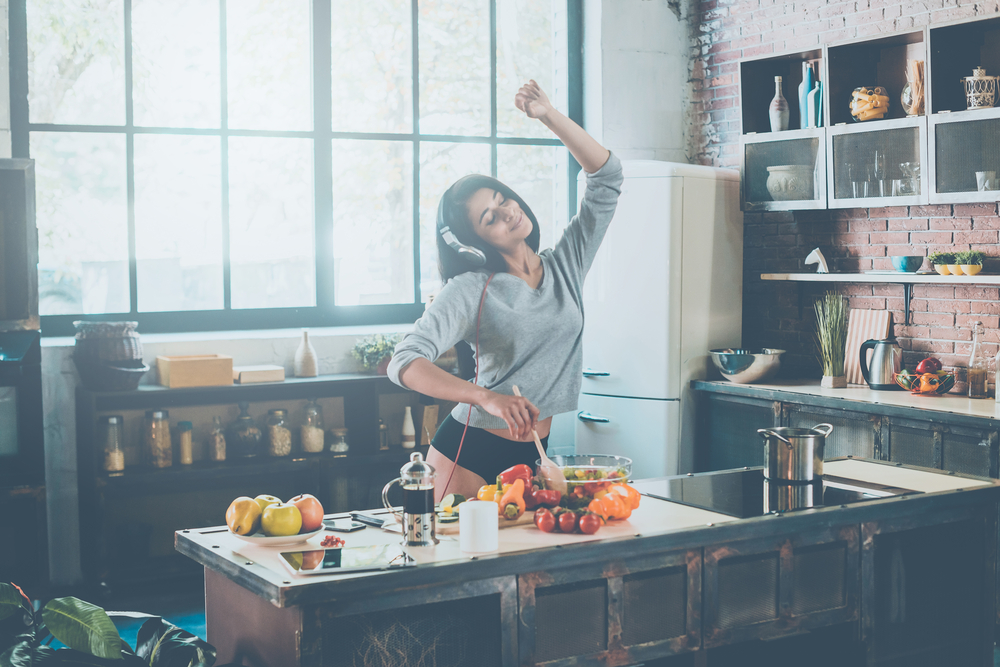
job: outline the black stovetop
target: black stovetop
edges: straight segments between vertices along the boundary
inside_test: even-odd
[[[740,518],[748,518],[766,514],[848,504],[920,492],[826,475],[813,483],[803,484],[778,483],[765,479],[762,468],[745,469],[699,474],[635,482],[636,488],[645,495],[692,506]]]

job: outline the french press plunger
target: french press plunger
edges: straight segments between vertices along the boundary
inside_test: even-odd
[[[401,468],[399,477],[386,484],[382,492],[383,506],[388,509],[392,507],[388,499],[389,488],[395,483],[399,483],[403,491],[403,503],[402,524],[405,545],[411,547],[432,546],[438,544],[436,537],[436,516],[434,506],[434,481],[436,474],[434,468],[424,461],[421,453],[417,452],[410,455],[410,461]]]

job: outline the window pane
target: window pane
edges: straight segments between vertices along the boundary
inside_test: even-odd
[[[124,32],[124,6],[122,0],[29,0],[26,7],[28,40],[29,120],[35,123],[123,125],[125,121]]]
[[[135,188],[135,215],[138,306],[140,311],[168,311],[221,309],[223,305],[222,264],[220,143],[218,138],[165,135],[137,135],[134,140]]]
[[[332,127],[334,131],[412,133],[412,35],[411,4],[409,0],[333,0],[331,34],[333,72],[332,87]]]
[[[134,123],[138,126],[179,127],[220,127],[219,22],[219,4],[202,0],[144,0],[133,4],[132,18]]]
[[[490,174],[490,146],[486,144],[422,142],[420,146],[420,227],[421,300],[426,302],[428,296],[437,292],[441,286],[440,274],[438,269],[436,220],[438,203],[445,190],[459,178],[471,173]]]
[[[333,144],[333,250],[335,273],[336,305],[413,303],[413,221],[412,188],[413,151],[411,142],[335,140]]]
[[[488,136],[490,132],[490,37],[489,2],[485,0],[423,0],[419,5],[420,132],[424,134],[444,134]]]
[[[30,134],[30,154],[35,160],[37,226],[39,233],[39,310],[41,315],[130,312],[128,263],[125,136],[121,135],[82,133],[34,133]]]
[[[513,105],[514,96],[521,85],[532,78],[541,86],[557,109],[568,114],[566,12],[566,0],[505,0],[497,3],[497,136],[539,137],[552,137],[551,133],[539,122],[528,118]]]
[[[226,5],[227,43],[227,71],[229,127],[245,129],[312,130],[310,5],[308,0],[229,0]]]
[[[231,299],[233,308],[258,308],[315,306],[315,238],[313,176],[313,141],[306,139],[253,138],[233,137],[229,141],[229,156]]]
[[[551,248],[560,237],[568,222],[568,151],[562,147],[520,146],[498,145],[498,178],[512,189],[528,204],[539,223],[541,235],[539,249]]]

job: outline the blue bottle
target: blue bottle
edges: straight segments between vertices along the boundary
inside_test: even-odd
[[[821,127],[823,122],[822,117],[822,81],[815,81],[813,90],[808,93],[807,109],[807,113],[809,121],[811,127]]]
[[[811,64],[808,62],[802,62],[802,81],[798,88],[798,97],[800,116],[800,127],[803,129],[814,126],[810,122],[810,117],[808,113],[808,95],[813,89],[813,73]]]

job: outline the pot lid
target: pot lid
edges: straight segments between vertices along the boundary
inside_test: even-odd
[[[432,478],[435,476],[435,469],[423,460],[423,455],[419,452],[413,452],[410,457],[410,462],[402,466],[400,470],[400,476],[405,480],[414,480]]]

